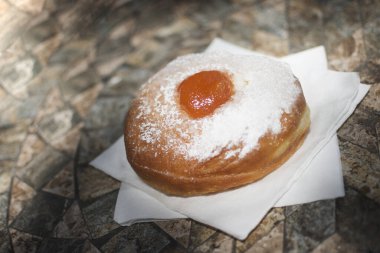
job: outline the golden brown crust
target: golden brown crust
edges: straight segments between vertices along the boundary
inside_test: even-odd
[[[301,92],[297,98],[289,114],[285,113],[281,116],[282,131],[278,134],[267,133],[259,139],[259,148],[251,151],[244,157],[240,159],[236,156],[226,159],[225,153],[230,150],[224,150],[217,156],[202,162],[179,156],[175,150],[171,149],[164,151],[158,147],[167,145],[167,143],[158,142],[155,152],[149,149],[144,149],[145,144],[139,136],[138,126],[144,123],[144,119],[138,117],[139,100],[135,100],[132,105],[127,115],[125,123],[125,140],[127,156],[129,162],[137,174],[147,183],[157,189],[169,195],[188,196],[201,195],[224,191],[230,189],[242,186],[260,179],[279,167],[290,158],[302,143],[308,133],[310,124],[309,110],[302,92]],[[296,81],[296,85],[300,87],[299,81]]]

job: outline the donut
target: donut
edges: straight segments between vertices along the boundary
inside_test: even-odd
[[[128,162],[139,177],[150,186],[168,195],[181,196],[185,197],[218,193],[246,185],[261,179],[285,163],[302,144],[309,130],[310,124],[310,113],[300,83],[287,64],[270,57],[258,55],[240,55],[223,52],[209,52],[181,56],[173,60],[142,85],[125,118],[124,137]]]

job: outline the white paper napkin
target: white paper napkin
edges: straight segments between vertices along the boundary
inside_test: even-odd
[[[302,85],[306,99],[311,111],[311,127],[310,132],[301,148],[281,167],[258,182],[233,190],[208,196],[201,196],[184,198],[168,196],[146,185],[134,172],[127,161],[122,137],[90,164],[122,182],[117,201],[114,218],[117,222],[123,225],[129,225],[137,222],[188,217],[219,229],[239,239],[244,239],[273,206],[281,206],[304,203],[322,199],[336,198],[344,195],[339,149],[337,144],[336,131],[350,115],[369,89],[369,86],[361,84],[357,74],[336,72],[328,70],[325,52],[323,47],[318,47],[282,58],[289,63],[294,73],[299,79]],[[207,50],[225,50],[237,53],[253,53],[247,50],[236,46],[219,39],[215,39]]]

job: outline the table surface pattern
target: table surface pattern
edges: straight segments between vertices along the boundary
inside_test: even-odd
[[[126,0],[68,1],[48,0],[0,0],[0,169],[0,252],[275,252],[380,252],[380,4],[379,0],[352,1],[238,0],[187,1],[181,0],[134,1]],[[339,144],[342,158],[346,197],[333,200],[326,200],[283,208],[273,208],[244,241],[240,241],[210,227],[189,219],[143,223],[124,228],[113,221],[112,216],[120,182],[89,166],[89,162],[122,135],[123,118],[139,86],[155,72],[177,56],[204,50],[216,36],[241,46],[275,56],[282,56],[320,45],[325,45],[330,70],[360,72],[361,82],[371,84],[369,92],[354,113],[338,131]]]

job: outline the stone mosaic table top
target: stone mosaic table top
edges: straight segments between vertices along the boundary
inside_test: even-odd
[[[0,0],[0,154],[0,252],[275,252],[380,252],[380,0],[354,1],[236,0],[184,1],[166,0],[150,1],[113,0],[79,1],[36,0]],[[122,122],[130,102],[140,85],[159,69],[178,55],[203,51],[216,36],[241,46],[275,56],[282,56],[323,44],[328,54],[329,68],[334,70],[359,72],[361,81],[371,85],[369,92],[354,113],[338,131],[339,145],[341,150],[346,196],[335,200],[326,200],[283,208],[273,208],[246,240],[241,241],[190,219],[135,224],[129,227],[121,227],[112,218],[120,182],[89,166],[89,162],[122,135]]]

